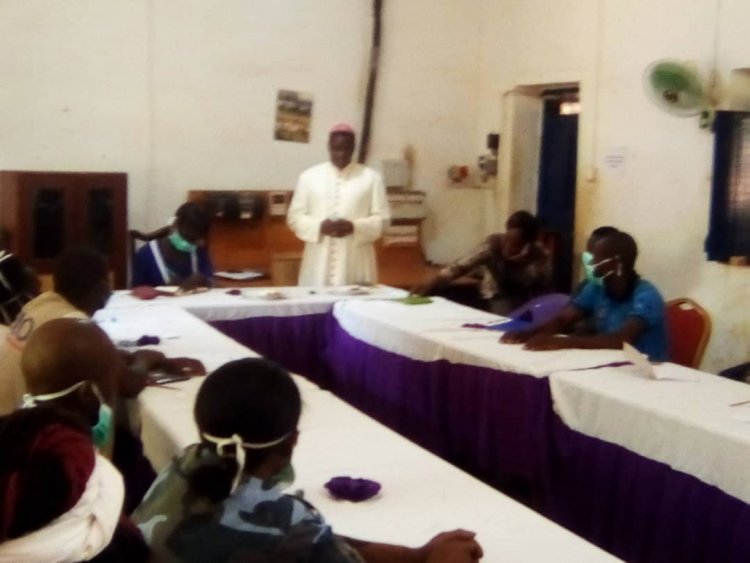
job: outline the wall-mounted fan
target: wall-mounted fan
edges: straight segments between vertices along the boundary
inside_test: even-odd
[[[700,79],[694,71],[681,62],[670,60],[661,60],[653,63],[647,68],[644,76],[646,90],[652,100],[660,107],[673,114],[683,116],[690,116],[699,114],[707,105],[706,95]]]

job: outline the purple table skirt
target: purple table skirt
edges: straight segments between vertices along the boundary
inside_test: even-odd
[[[334,321],[328,332],[329,339],[326,355],[328,361],[330,390],[359,409],[425,448],[475,474],[491,480],[533,481],[537,476],[549,450],[550,391],[547,380],[473,366],[452,364],[446,361],[422,362],[376,348],[351,336]]]
[[[289,371],[303,375],[323,388],[328,386],[326,362],[322,353],[326,346],[327,339],[326,332],[330,322],[328,313],[280,317],[254,317],[237,320],[215,321],[209,323],[213,327],[263,356],[276,362]]]
[[[719,562],[750,563],[750,506],[714,487],[664,464],[641,456],[620,446],[584,435],[569,428],[555,414],[553,422],[553,452],[546,476],[543,513],[575,533],[627,561],[648,562],[709,563]]]
[[[697,563],[750,563],[750,506],[716,488],[658,462],[643,457],[621,447],[571,430],[553,412],[548,380],[444,361],[422,362],[379,349],[350,336],[329,313],[297,317],[266,317],[210,323],[221,331],[267,357],[325,387],[364,412],[422,446],[482,478],[499,483],[521,483],[529,488],[538,509],[545,515],[625,561]]]

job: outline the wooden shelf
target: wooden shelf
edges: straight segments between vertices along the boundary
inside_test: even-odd
[[[86,245],[94,247],[106,256],[115,287],[123,288],[126,282],[127,175],[122,173],[28,171],[1,171],[0,176],[0,223],[10,236],[9,249],[44,278],[51,273],[58,255],[67,247],[73,245]]]
[[[208,246],[216,271],[254,269],[269,272],[270,278],[241,283],[225,280],[218,282],[221,287],[252,285],[296,285],[298,272],[304,245],[288,227],[285,215],[270,215],[267,210],[261,217],[253,219],[236,219],[230,220],[218,217],[213,220],[208,242]],[[438,269],[426,263],[421,243],[421,219],[398,219],[393,221],[392,228],[376,243],[379,283],[409,289],[428,280],[437,273]],[[193,190],[187,195],[190,201],[205,202],[212,197],[212,191]],[[237,192],[244,195],[255,194],[266,199],[266,210],[270,209],[269,194],[278,194],[278,190],[271,191]]]

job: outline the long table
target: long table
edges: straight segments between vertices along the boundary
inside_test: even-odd
[[[439,455],[488,480],[524,486],[537,493],[549,462],[551,415],[548,375],[556,370],[585,369],[623,360],[622,352],[600,350],[585,354],[564,350],[540,354],[497,342],[501,332],[463,327],[499,320],[496,316],[437,298],[431,304],[409,307],[397,302],[376,303],[356,302],[335,304],[326,353],[329,370],[329,386],[338,395],[365,412]]]
[[[615,561],[613,557],[503,495],[376,422],[304,378],[295,377],[303,398],[300,440],[293,456],[297,477],[294,485],[326,518],[337,532],[351,537],[417,546],[438,532],[459,527],[476,531],[487,561],[572,562]],[[114,341],[131,341],[144,334],[160,336],[160,344],[154,347],[171,356],[192,356],[201,359],[208,369],[214,369],[226,361],[256,354],[178,307],[156,305],[108,308],[96,317]],[[140,397],[144,447],[147,454],[157,468],[162,468],[185,447],[198,439],[192,416],[192,405],[203,377],[145,390]],[[331,477],[342,474],[377,479],[384,487],[379,495],[363,503],[337,501],[328,495],[322,485]]]
[[[750,386],[669,363],[654,366],[661,380],[645,379],[629,365],[589,371],[555,373],[550,381],[556,416],[554,431],[556,453],[553,489],[556,493],[555,520],[628,560],[649,561],[750,561],[750,431],[750,390]]]
[[[399,315],[393,304],[341,303],[334,307],[335,324],[327,353],[331,363],[332,389],[373,416],[442,455],[482,473],[521,478],[530,486],[540,511],[624,559],[635,561],[750,561],[750,472],[750,405],[729,406],[750,399],[750,387],[671,364],[655,366],[662,380],[644,379],[625,364],[622,351],[567,351],[527,352],[519,346],[498,344],[499,333],[462,327],[465,322],[482,323],[482,315],[438,300],[422,309]]]
[[[230,289],[214,289],[207,292],[178,296],[162,296],[146,301],[134,297],[125,291],[116,292],[108,304],[107,311],[168,305],[181,308],[210,324],[235,340],[264,356],[275,360],[291,372],[303,374],[320,385],[327,385],[328,369],[321,351],[325,349],[331,309],[336,302],[354,300],[360,301],[401,299],[408,293],[399,289],[380,285],[370,287],[351,286],[333,287],[287,287]]]
[[[655,369],[673,376],[671,381],[646,381],[627,371],[621,351],[579,351],[527,352],[516,346],[498,344],[499,332],[462,327],[498,319],[494,316],[437,299],[428,305],[407,306],[390,298],[326,300],[312,313],[314,324],[272,334],[265,323],[270,311],[282,320],[306,319],[305,300],[322,298],[314,293],[267,305],[223,295],[207,294],[193,311],[243,343],[271,341],[264,353],[305,373],[374,418],[436,454],[493,481],[522,481],[531,491],[538,510],[624,559],[635,561],[750,561],[750,499],[747,495],[750,424],[742,420],[742,405],[728,406],[750,398],[750,387],[665,363]],[[695,381],[685,381],[686,373],[695,375]]]

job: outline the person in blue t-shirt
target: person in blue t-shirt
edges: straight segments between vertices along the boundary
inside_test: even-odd
[[[664,301],[656,287],[648,281],[641,279],[634,268],[637,255],[637,245],[630,235],[621,231],[617,231],[600,238],[593,247],[591,264],[594,276],[559,314],[546,323],[530,330],[504,334],[500,340],[504,343],[524,343],[525,348],[531,350],[550,350],[568,348],[607,349],[620,349],[626,341],[654,361],[668,361],[668,350]],[[592,317],[596,330],[594,335],[564,336],[558,334],[586,316]]]

